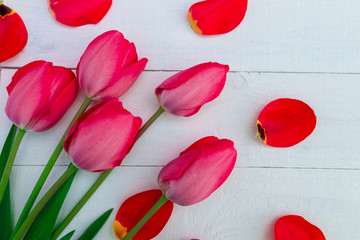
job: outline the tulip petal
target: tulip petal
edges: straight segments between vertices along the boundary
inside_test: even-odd
[[[100,103],[84,113],[85,117],[81,117],[72,127],[67,136],[64,144],[64,148],[72,159],[75,165],[82,169],[95,172],[110,169],[121,164],[121,162],[129,152],[134,143],[136,137],[142,122],[139,117],[135,117],[129,112],[123,108],[121,103],[116,99],[104,103]]]
[[[118,239],[123,239],[125,236],[137,223],[155,204],[159,200],[162,195],[161,190],[149,190],[136,194],[124,201],[119,210],[116,217],[114,224],[114,230],[115,234]],[[158,235],[162,230],[164,228],[170,217],[173,209],[173,204],[171,201],[167,201],[149,220],[131,240],[138,240],[151,239]]]
[[[179,205],[185,206],[194,204],[203,200],[212,194],[215,190],[221,186],[228,177],[235,165],[237,154],[232,141],[225,139],[215,141],[211,141],[214,137],[209,137],[194,144],[199,147],[190,146],[191,150],[187,151],[174,160],[167,164],[159,173],[158,180],[162,190],[170,200]],[[204,145],[200,145],[201,141]]]
[[[202,105],[216,98],[221,92],[225,84],[226,78],[226,74],[229,70],[229,66],[211,62],[200,64],[180,72],[171,77],[158,86],[155,92],[159,100],[162,107],[173,114],[181,116],[190,116],[196,113],[200,109]]]
[[[13,77],[12,81],[7,88],[9,96],[5,109],[5,111],[10,120],[17,124],[21,128],[31,128],[34,117],[47,105],[48,94],[51,87],[51,81],[48,80],[52,77],[51,67],[52,69],[52,63],[41,61],[36,61],[26,65],[18,70]],[[28,101],[24,101],[24,99],[28,99]]]
[[[1,3],[0,4],[0,63],[16,55],[24,48],[26,44],[28,39],[28,35],[27,30],[22,19],[18,14],[8,7]]]
[[[198,34],[207,35],[223,34],[231,31],[235,29],[242,21],[245,15],[247,8],[247,0],[208,0],[196,3],[190,7],[188,14],[190,24],[194,31],[198,33]]]
[[[104,90],[93,97],[93,99],[99,99],[106,100],[114,98],[117,98],[117,96],[122,95],[129,90],[132,85],[133,85],[145,68],[146,65],[148,61],[148,59],[144,58],[134,63],[128,67],[121,71],[120,75],[117,77],[121,80],[117,80],[107,86]]]
[[[52,73],[53,75],[52,90],[47,101],[47,107],[42,110],[32,129],[34,131],[43,131],[48,129],[54,126],[62,117],[66,112],[73,102],[77,94],[78,90],[77,80],[75,74],[69,69],[61,67],[55,66]]]
[[[49,8],[51,14],[57,21],[66,25],[72,26],[76,27],[88,24],[96,24],[101,21],[106,14],[110,8],[112,4],[112,0],[48,0]]]
[[[180,156],[199,147],[200,147],[209,143],[210,143],[220,140],[217,137],[213,136],[207,136],[209,137],[205,137],[197,141],[187,148],[187,149],[180,153]]]
[[[258,135],[267,145],[277,147],[289,147],[299,143],[309,136],[315,128],[316,124],[316,117],[314,111],[305,103],[299,100],[294,99],[282,98],[283,99],[278,99],[271,102],[263,109],[258,118],[257,126],[258,128]]]
[[[289,215],[280,218],[276,223],[275,228],[275,240],[326,240],[324,235],[320,229],[314,225],[313,225],[300,216],[293,215]]]

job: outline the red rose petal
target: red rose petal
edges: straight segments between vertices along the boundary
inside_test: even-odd
[[[58,21],[63,24],[76,27],[88,24],[95,24],[101,21],[106,14],[110,8],[112,4],[112,0],[48,0],[49,8],[51,15]]]
[[[124,201],[119,210],[115,219],[114,226],[114,232],[118,239],[123,239],[125,236],[141,219],[154,205],[158,201],[162,195],[162,190],[149,190],[136,194]],[[162,230],[166,224],[170,217],[173,209],[173,204],[171,201],[167,201],[149,220],[131,240],[138,240],[151,239],[158,235]]]
[[[191,26],[195,32],[204,35],[208,35],[223,34],[231,31],[237,27],[242,21],[245,15],[247,8],[247,0],[208,0],[196,3],[189,8],[188,16]]]
[[[271,102],[263,109],[258,118],[257,126],[258,130],[258,137],[262,139],[267,145],[275,147],[289,147],[299,143],[302,141],[312,133],[316,125],[316,117],[314,111],[305,103],[299,100],[293,99],[283,98]]]
[[[25,26],[23,21],[19,15],[15,11],[8,7],[3,4],[0,4],[0,63],[18,54],[25,46],[27,42],[28,38],[28,34]]]
[[[289,215],[280,218],[276,223],[275,228],[275,240],[326,240],[324,235],[320,229],[314,225],[313,225],[300,216],[293,215]]]

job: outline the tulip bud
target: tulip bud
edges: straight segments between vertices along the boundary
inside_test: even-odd
[[[279,218],[275,225],[275,240],[326,240],[324,235],[320,229],[314,225],[305,220],[303,217],[294,215],[290,215]]]
[[[43,61],[36,61],[26,65],[18,70],[12,78],[12,82],[8,85],[7,89],[9,96],[5,109],[8,118],[20,128],[22,129],[36,131],[44,131],[54,126],[62,117],[74,101],[78,91],[77,82],[75,75],[71,70],[62,67],[54,66],[52,63]]]
[[[316,125],[316,117],[314,111],[305,103],[299,100],[294,99],[282,98],[283,99],[278,99],[271,102],[262,110],[258,118],[257,125],[258,132],[257,135],[265,144],[275,147],[289,147],[299,143],[309,136],[313,131]]]
[[[112,4],[112,0],[58,0],[48,0],[48,7],[51,14],[57,21],[66,25],[73,26],[80,26],[88,24],[96,24],[101,21],[106,14],[110,8]]]
[[[162,108],[167,111],[175,115],[187,117],[196,114],[204,104],[213,100],[220,94],[225,84],[226,79],[226,75],[229,70],[229,66],[210,62],[206,63],[200,64],[178,73],[164,81],[161,85],[157,87],[155,92]]]
[[[189,21],[193,30],[199,34],[206,35],[210,35],[223,34],[231,31],[235,29],[242,21],[245,15],[247,8],[247,0],[208,0],[196,3],[190,7],[188,14]]]
[[[234,143],[232,141],[225,139],[219,139],[215,137],[205,137],[196,142],[180,154],[180,156],[166,165],[159,173],[158,180],[160,187],[168,199],[179,205],[186,206],[200,202],[212,194],[217,188],[221,186],[228,177],[233,169],[235,165],[237,153],[234,147]]]
[[[64,145],[64,149],[71,159],[74,165],[87,171],[95,172],[102,171],[113,168],[120,165],[122,161],[131,149],[134,143],[142,122],[141,118],[133,116],[130,112],[123,108],[122,103],[115,99],[109,101],[100,103],[94,106],[84,113],[75,123],[70,130],[66,138]]]
[[[77,75],[79,79],[79,84],[86,96],[95,100],[107,100],[120,97],[122,95],[133,85],[146,66],[148,60],[144,58],[138,61],[138,58],[134,44],[125,39],[121,33],[117,31],[109,31],[101,35],[91,42],[82,56],[77,67]]]
[[[116,216],[114,224],[114,232],[116,237],[121,240],[127,235],[130,231],[145,215],[155,204],[159,200],[162,195],[161,190],[149,190],[136,194],[124,201],[119,210]],[[153,239],[155,237],[160,233],[165,226],[169,219],[171,215],[173,208],[173,203],[170,201],[168,201],[158,209],[156,213],[152,216],[132,239],[133,240]]]
[[[0,63],[18,54],[25,46],[27,42],[28,38],[28,33],[23,21],[19,15],[13,10],[0,2]]]

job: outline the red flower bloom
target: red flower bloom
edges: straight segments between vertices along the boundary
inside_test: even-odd
[[[242,21],[245,15],[247,8],[247,0],[208,0],[196,3],[189,8],[188,16],[191,26],[195,32],[204,35],[208,35],[223,34],[231,31],[235,29]]]
[[[314,225],[313,225],[300,216],[293,215],[289,215],[280,218],[276,223],[275,228],[275,240],[326,240],[324,235],[320,229]]]
[[[299,143],[302,141],[312,133],[316,125],[316,117],[314,111],[305,103],[299,100],[284,98],[282,99],[278,99],[271,102],[262,110],[258,118],[257,125],[258,132],[257,135],[267,145],[275,147],[289,147]]]
[[[118,239],[123,239],[125,236],[141,219],[155,204],[159,200],[162,195],[161,190],[149,190],[136,194],[124,201],[119,210],[115,219],[114,226],[114,233]],[[158,235],[162,230],[166,224],[170,217],[173,209],[173,204],[171,201],[167,201],[149,220],[139,231],[131,240],[138,240],[151,239]]]
[[[112,4],[112,0],[58,0],[48,0],[49,10],[51,14],[57,21],[66,25],[72,26],[76,27],[88,24],[96,24],[101,21],[106,14],[110,8]]]
[[[15,11],[1,3],[0,4],[0,63],[14,56],[20,52],[25,46],[27,42],[28,38],[28,34],[25,26],[23,21],[19,15]]]

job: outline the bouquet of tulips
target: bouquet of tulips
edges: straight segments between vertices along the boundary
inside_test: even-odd
[[[17,70],[7,88],[8,96],[5,112],[13,124],[4,143],[0,158],[0,240],[41,239],[56,240],[80,210],[114,169],[121,164],[136,142],[153,123],[165,112],[181,117],[189,117],[197,113],[203,105],[217,98],[225,86],[229,66],[213,62],[203,63],[177,73],[164,81],[154,91],[159,103],[159,109],[143,124],[142,119],[134,115],[124,107],[119,98],[129,90],[144,70],[149,59],[143,58],[139,60],[134,43],[129,42],[120,32],[112,30],[100,35],[88,45],[77,66],[76,75],[69,69],[41,60],[32,62]],[[116,215],[113,228],[116,238],[127,240],[133,239],[138,240],[151,239],[158,235],[165,226],[171,215],[174,205],[187,206],[202,202],[222,185],[230,175],[236,163],[237,153],[233,141],[212,136],[206,136],[192,144],[161,169],[158,177],[159,189],[151,189],[134,195],[123,202]],[[10,175],[17,152],[26,133],[46,131],[56,125],[73,103],[80,89],[83,102],[59,141],[37,181],[13,229],[10,202]],[[258,130],[257,135],[265,144],[275,147],[290,147],[302,141],[313,132],[316,124],[316,117],[313,110],[305,103],[297,99],[282,98],[271,102],[261,111],[256,124]],[[218,7],[222,0],[209,0],[192,5],[188,14],[191,26],[197,33],[205,35],[223,34],[236,28],[245,16],[247,1],[241,0],[230,0],[224,8]],[[67,1],[55,1],[49,0],[49,8],[54,18],[63,24],[75,26],[99,22],[111,7],[111,0],[90,1],[94,4],[84,4],[80,1],[72,3],[78,6],[79,12],[73,12]],[[0,3],[0,33],[15,37],[0,38],[0,62],[7,60],[23,49],[27,42],[27,30],[21,18],[10,8]],[[299,216],[284,216],[277,221],[275,228],[275,240],[325,240],[324,236],[320,229]],[[78,171],[101,172],[99,177],[65,218],[59,220],[58,217],[67,195]],[[44,195],[39,195],[63,148],[71,162],[67,169]],[[111,214],[111,208],[90,224],[79,239],[93,239]],[[61,240],[71,239],[75,230],[64,235]],[[242,13],[232,17],[229,13],[236,12]]]

